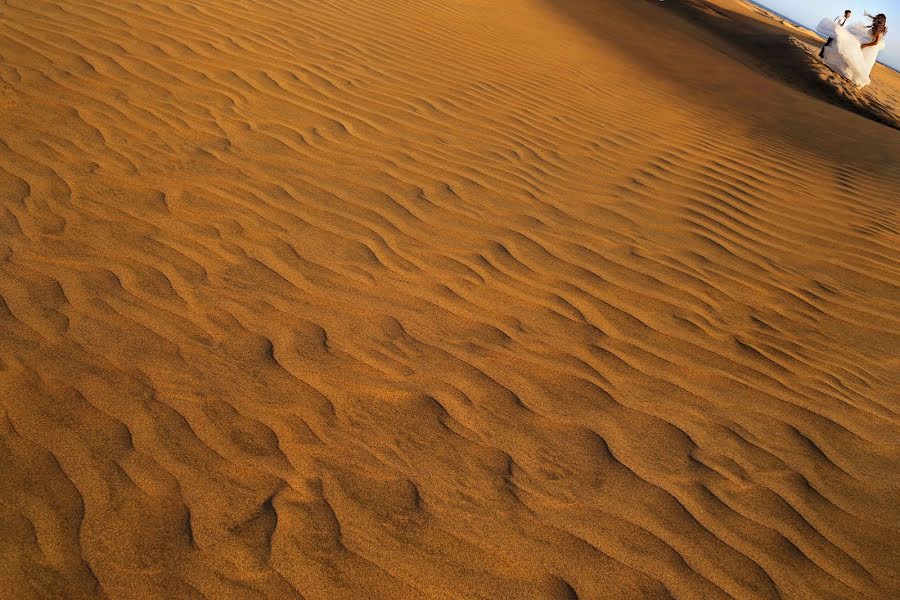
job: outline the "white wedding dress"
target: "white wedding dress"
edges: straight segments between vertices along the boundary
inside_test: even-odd
[[[823,19],[816,28],[817,32],[834,40],[825,48],[824,57],[825,63],[835,71],[843,75],[861,88],[871,82],[869,76],[879,53],[885,46],[884,35],[877,45],[861,49],[861,45],[872,41],[869,28],[862,22],[856,23],[848,27],[842,26],[831,20]]]

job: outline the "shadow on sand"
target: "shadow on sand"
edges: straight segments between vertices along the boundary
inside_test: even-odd
[[[808,95],[825,101],[900,130],[900,101],[876,84],[862,90],[827,67],[817,56],[822,40],[809,32],[788,24],[770,23],[737,12],[705,0],[645,0],[626,6],[614,0],[587,1],[583,0],[544,0],[561,14],[601,37],[609,35],[608,21],[602,18],[604,9],[633,11],[663,27],[672,27],[673,19],[666,19],[666,15],[677,15],[683,23],[695,25],[707,36],[712,50],[728,55],[750,68],[775,78]],[[635,43],[633,50],[639,56],[644,53],[648,64],[660,63],[659,53],[653,56]],[[881,65],[876,65],[875,77],[897,77],[896,73]],[[678,78],[663,63],[658,66],[670,78]],[[779,20],[777,16],[760,8],[752,7]],[[641,37],[643,32],[635,31],[634,35]],[[648,30],[655,24],[648,21]]]

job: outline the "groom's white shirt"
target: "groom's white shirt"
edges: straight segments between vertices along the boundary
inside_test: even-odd
[[[837,17],[834,20],[838,25],[843,26],[845,25],[848,19],[842,15]]]

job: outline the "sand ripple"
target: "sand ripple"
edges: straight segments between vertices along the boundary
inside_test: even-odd
[[[900,333],[897,201],[900,133],[799,93],[711,48],[697,32],[649,3],[605,2],[612,35],[594,35],[570,2],[402,0],[0,0],[0,485],[0,586],[18,598],[887,598],[898,594],[898,385]],[[698,67],[674,80],[662,74],[673,52]],[[655,38],[638,53],[631,34]],[[847,141],[840,153],[824,151],[835,138]]]

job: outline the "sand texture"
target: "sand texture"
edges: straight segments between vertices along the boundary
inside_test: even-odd
[[[894,128],[900,75],[878,66],[872,87],[856,93],[811,59],[816,39],[736,1],[530,0],[0,0],[0,598],[220,599],[886,599],[900,596],[900,255],[900,131]]]

